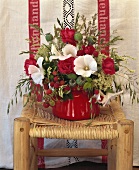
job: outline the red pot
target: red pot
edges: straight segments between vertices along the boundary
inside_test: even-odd
[[[69,99],[65,101],[58,100],[55,105],[52,109],[54,115],[60,118],[70,120],[82,120],[89,119],[93,116],[95,116],[99,115],[100,111],[100,109],[99,105],[95,103],[96,101],[94,98],[92,101],[92,110],[90,109],[90,105],[89,98],[87,92],[75,90],[73,92],[72,90],[73,100]]]

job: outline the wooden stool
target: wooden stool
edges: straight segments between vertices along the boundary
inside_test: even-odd
[[[88,157],[108,155],[108,170],[132,170],[133,160],[133,121],[125,119],[124,113],[123,112],[118,101],[112,101],[109,107],[105,107],[101,108],[101,114],[97,117],[92,120],[74,121],[69,121],[61,119],[55,117],[51,114],[51,110],[43,108],[42,103],[35,103],[33,107],[29,104],[25,107],[23,109],[21,117],[15,119],[14,122],[14,170],[37,170],[37,156],[58,157]],[[108,139],[108,149],[92,149],[66,148],[56,149],[38,150],[37,145],[37,137],[45,138],[70,139],[80,139],[89,140],[101,139],[99,140]],[[26,101],[27,97],[24,95],[24,104]]]

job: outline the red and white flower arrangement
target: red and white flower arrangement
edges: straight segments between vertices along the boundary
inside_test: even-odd
[[[82,90],[86,91],[91,94],[90,98],[95,98],[96,102],[105,106],[109,102],[111,98],[129,90],[130,91],[132,100],[134,100],[136,95],[132,88],[135,82],[131,80],[132,75],[134,74],[133,71],[126,67],[126,64],[124,65],[131,57],[123,55],[123,56],[118,55],[116,48],[112,48],[116,41],[122,40],[122,38],[113,34],[113,38],[111,38],[109,42],[100,41],[98,36],[102,33],[99,32],[95,23],[96,15],[92,16],[92,21],[87,21],[85,17],[78,14],[77,15],[74,28],[64,28],[62,23],[58,20],[59,27],[54,26],[54,36],[50,33],[44,34],[42,30],[36,26],[33,26],[37,29],[40,30],[40,34],[45,36],[46,43],[41,45],[36,54],[34,54],[34,59],[26,59],[24,66],[25,72],[27,77],[19,81],[18,88],[25,84],[29,95],[34,91],[37,85],[37,95],[40,94],[44,97],[42,98],[45,107],[51,106],[55,106],[55,100],[59,99],[64,100],[68,99],[72,99],[72,89],[75,88],[78,90]],[[106,46],[110,46],[110,51],[106,51],[104,50]],[[122,81],[120,83],[120,79],[125,79]]]

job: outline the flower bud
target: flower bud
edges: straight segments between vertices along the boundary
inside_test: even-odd
[[[87,41],[90,42],[88,43],[92,45],[93,44],[96,42],[96,38],[91,36],[87,37]]]
[[[45,35],[45,38],[47,42],[54,40],[53,39],[53,38],[52,34],[48,33]]]
[[[83,37],[81,33],[78,32],[74,34],[74,39],[77,41],[81,41]]]

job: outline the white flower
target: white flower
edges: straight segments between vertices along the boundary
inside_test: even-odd
[[[84,77],[91,77],[89,76],[97,71],[97,63],[94,58],[90,55],[83,55],[85,56],[80,56],[74,60],[74,66],[75,64],[74,70],[77,75],[80,75]]]
[[[42,66],[42,63],[44,59],[43,57],[39,57],[37,61],[37,63],[39,67],[39,68],[33,65],[29,65],[28,71],[31,76],[32,80],[33,78],[34,83],[39,84],[42,86],[42,81],[44,78],[44,70]]]
[[[58,52],[56,48],[52,43],[51,49],[51,53],[55,55],[56,56],[60,56],[61,55],[60,52]]]
[[[65,45],[66,46],[62,49],[63,55],[63,56],[57,51],[55,46],[53,45],[52,44],[52,49],[51,50],[52,54],[56,54],[54,56],[50,56],[49,60],[52,61],[54,59],[64,60],[70,58],[71,57],[75,57],[77,54],[77,48],[74,46],[70,44],[69,44]]]
[[[64,48],[62,50],[64,56],[68,55],[72,55],[72,57],[75,57],[77,54],[77,48],[74,46],[70,44],[66,44]]]

